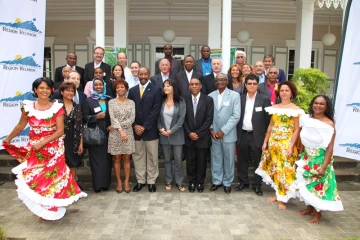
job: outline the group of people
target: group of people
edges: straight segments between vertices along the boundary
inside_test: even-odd
[[[59,89],[54,90],[54,82],[46,78],[38,78],[33,84],[34,95],[38,98],[36,102],[24,101],[20,122],[3,142],[4,147],[22,163],[13,170],[17,177],[19,197],[39,218],[53,220],[65,213],[63,207],[85,196],[75,181],[76,169],[80,164],[84,146],[82,131],[83,127],[100,129],[106,137],[100,144],[86,146],[91,166],[93,190],[97,193],[108,190],[111,182],[111,171],[113,167],[117,182],[115,191],[130,193],[130,162],[133,161],[137,182],[132,191],[137,192],[147,185],[149,192],[156,192],[156,180],[159,174],[158,160],[159,146],[164,154],[165,178],[164,188],[170,191],[174,185],[181,192],[187,191],[184,185],[183,153],[186,157],[186,169],[189,192],[204,192],[208,155],[211,160],[212,192],[222,187],[227,194],[231,193],[235,169],[235,156],[239,183],[234,191],[241,191],[250,187],[259,196],[263,195],[261,188],[262,181],[274,187],[275,195],[268,200],[278,203],[279,209],[285,209],[289,199],[299,196],[309,207],[299,214],[312,214],[311,223],[320,222],[322,210],[338,211],[343,209],[337,190],[332,155],[335,135],[333,107],[328,97],[320,95],[312,99],[308,114],[290,101],[297,96],[297,87],[290,81],[286,81],[284,71],[274,66],[274,58],[267,54],[262,61],[257,61],[254,67],[246,63],[246,53],[241,51],[236,51],[236,63],[230,67],[227,74],[221,72],[222,63],[220,58],[210,59],[210,47],[204,46],[201,50],[202,58],[195,61],[194,57],[189,55],[184,58],[184,68],[179,60],[172,57],[172,47],[169,43],[163,47],[165,57],[155,62],[155,74],[151,78],[149,69],[134,61],[130,63],[130,68],[126,67],[127,58],[125,53],[118,53],[118,64],[112,67],[103,62],[104,49],[98,46],[94,51],[94,62],[86,64],[85,69],[76,66],[76,54],[71,52],[67,56],[67,65],[56,69],[55,84]],[[29,146],[21,147],[10,144],[11,140],[18,135],[28,122],[31,128]],[[249,164],[252,160],[257,167],[252,183],[248,177]],[[121,179],[121,160],[123,164],[125,179]],[[61,163],[65,158],[66,164]]]

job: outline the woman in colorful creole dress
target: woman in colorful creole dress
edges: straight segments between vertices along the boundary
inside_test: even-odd
[[[129,183],[131,166],[130,159],[131,154],[135,153],[135,142],[132,125],[135,119],[135,103],[126,97],[129,87],[128,83],[124,80],[116,80],[113,85],[118,97],[109,101],[109,112],[112,130],[109,134],[108,151],[113,157],[113,166],[117,182],[116,191],[119,195],[123,191],[121,177],[121,166],[120,161],[123,160],[124,174],[125,174],[124,185],[125,192],[129,194],[131,189]]]
[[[333,151],[335,135],[334,122],[334,113],[332,104],[329,98],[323,95],[317,95],[311,102],[309,110],[309,115],[304,115],[300,117],[300,127],[302,127],[300,135],[301,141],[304,147],[304,151],[300,156],[300,160],[296,162],[297,167],[297,174],[296,187],[300,196],[300,199],[308,205],[307,209],[300,211],[299,215],[313,215],[311,223],[316,224],[320,222],[321,216],[321,211],[327,210],[330,211],[343,211],[343,206],[337,191],[337,185],[333,165]]]
[[[52,93],[53,83],[50,79],[44,78],[37,78],[32,85],[32,89],[34,92],[34,97],[38,98],[36,102],[24,100],[20,120],[13,130],[3,141],[3,145],[6,150],[18,160],[21,164],[11,170],[17,177],[16,181],[18,196],[33,213],[38,216],[38,221],[51,220],[57,220],[63,217],[66,211],[65,207],[71,204],[81,198],[88,195],[81,191],[71,173],[65,162],[63,135],[64,133],[64,111],[61,103],[55,101],[50,103],[49,99]],[[10,144],[11,140],[19,134],[25,127],[28,122],[30,126],[29,137],[29,142],[27,146],[21,147]]]
[[[108,132],[111,128],[108,103],[111,97],[107,95],[106,84],[104,80],[100,78],[96,78],[92,81],[93,91],[91,97],[87,98],[82,105],[82,116],[84,124],[88,123],[88,128],[95,128],[97,125],[105,134],[105,140],[103,144],[99,146],[88,146],[89,159],[92,175],[92,183],[93,189],[97,194],[102,190],[107,191],[111,182],[111,177],[112,159],[111,155],[107,152],[108,148]]]
[[[261,161],[256,172],[259,175],[263,178],[263,182],[270,185],[274,188],[276,195],[268,200],[272,202],[278,201],[279,209],[281,210],[286,209],[286,204],[289,199],[296,197],[296,191],[291,188],[296,178],[295,163],[298,153],[297,154],[296,143],[300,132],[299,121],[299,116],[305,112],[290,101],[293,98],[297,96],[297,87],[292,83],[288,81],[279,84],[279,94],[281,103],[264,109],[272,116],[264,141],[262,148],[263,153]]]

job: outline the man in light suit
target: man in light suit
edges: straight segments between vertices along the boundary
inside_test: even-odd
[[[268,55],[265,55],[263,60],[265,68],[265,74],[268,75],[269,68],[273,66],[274,66],[275,59],[274,58],[271,54],[266,54]],[[283,69],[278,69],[278,81],[280,82],[287,81],[286,75]]]
[[[201,59],[196,60],[194,69],[198,72],[201,72],[202,76],[204,76],[208,75],[212,73],[211,65],[211,61],[212,61],[210,57],[211,50],[209,46],[208,45],[204,45],[201,49],[201,53],[202,57]]]
[[[162,95],[160,87],[154,84],[149,81],[150,73],[149,69],[145,67],[140,67],[138,76],[140,83],[129,90],[128,98],[135,102],[135,121],[133,124],[135,143],[135,152],[132,157],[134,164],[137,181],[136,185],[133,189],[134,193],[140,191],[147,183],[149,192],[156,192],[156,188],[155,183],[159,173],[158,162],[158,156],[159,134],[157,126],[157,121],[161,108],[161,99]]]
[[[186,109],[186,115],[184,123],[186,154],[186,166],[189,183],[188,189],[190,192],[194,192],[196,187],[198,192],[203,192],[204,188],[204,183],[206,175],[207,161],[207,157],[211,143],[211,138],[209,129],[213,121],[214,102],[212,98],[204,94],[200,93],[202,86],[201,81],[196,78],[192,78],[190,82],[189,87],[191,94],[189,94],[185,97]]]
[[[215,83],[215,79],[218,73],[219,74],[221,72],[222,68],[222,60],[218,57],[214,57],[211,62],[212,69],[212,73],[202,78],[202,93],[208,95],[212,92],[216,90]],[[229,79],[227,87],[228,88],[233,91],[231,76],[227,75],[228,81]]]
[[[247,94],[241,95],[241,115],[237,130],[238,139],[237,140],[238,149],[237,158],[238,156],[237,165],[237,171],[240,184],[235,189],[235,191],[241,191],[244,189],[249,188],[250,183],[248,175],[249,163],[251,159],[250,150],[255,161],[253,165],[258,166],[259,164],[262,152],[262,147],[268,126],[270,122],[270,116],[264,109],[267,107],[272,106],[268,97],[257,92],[259,81],[258,75],[250,74],[245,78],[245,86],[247,89]],[[262,196],[263,194],[261,187],[262,178],[255,173],[252,185],[252,188],[257,195]]]
[[[170,64],[169,75],[170,73],[170,78],[173,78],[178,72],[182,71],[182,65],[180,61],[174,58],[173,57],[173,48],[171,44],[166,44],[164,47],[163,52],[165,56],[163,57],[169,60]],[[160,73],[159,64],[161,59],[160,59],[155,62],[155,75]]]
[[[200,79],[202,76],[200,72],[195,72],[194,68],[195,64],[195,60],[193,56],[189,55],[184,58],[184,67],[185,71],[182,71],[178,73],[175,77],[175,79],[179,84],[181,97],[184,98],[188,95],[190,94],[189,85],[191,79],[194,78]]]
[[[210,128],[211,138],[212,136],[211,159],[212,185],[209,191],[215,191],[224,184],[224,192],[228,194],[231,192],[231,185],[234,178],[235,143],[237,140],[237,131],[236,126],[240,119],[241,106],[240,105],[240,94],[227,88],[228,82],[227,74],[221,73],[217,74],[215,83],[217,90],[208,95],[214,100],[214,113],[213,122]]]
[[[273,105],[280,102],[280,100],[281,99],[277,98],[276,93],[278,90],[278,82],[279,84],[278,77],[278,73],[279,75],[278,69],[274,66],[273,66],[269,68],[268,77],[266,81],[258,85],[258,92],[266,96],[270,99],[271,104]]]
[[[160,60],[159,65],[160,73],[155,75],[150,78],[150,81],[154,84],[155,84],[161,88],[161,89],[163,93],[163,82],[169,78],[169,75],[170,63],[168,59],[165,58]]]
[[[103,61],[104,56],[105,52],[104,48],[100,47],[96,47],[94,50],[94,61],[86,64],[85,66],[84,79],[85,80],[84,84],[85,84],[89,81],[92,81],[94,77],[94,69],[99,67],[103,70],[105,77],[104,75],[104,80],[110,80],[111,74],[111,66]]]
[[[84,68],[77,66],[76,67],[77,59],[77,55],[73,52],[68,52],[66,59],[67,64],[63,66],[57,67],[55,71],[54,82],[55,83],[61,82],[64,81],[64,78],[62,74],[62,71],[64,67],[69,67],[78,72],[79,72],[80,76],[80,88],[84,88],[85,84],[84,83]]]

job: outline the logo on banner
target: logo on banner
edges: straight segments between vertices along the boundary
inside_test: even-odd
[[[20,18],[16,18],[14,22],[0,22],[1,30],[4,32],[6,32],[14,34],[18,34],[32,37],[36,37],[38,33],[39,34],[43,34],[42,33],[36,26],[34,22],[36,21],[36,18],[34,18],[30,21],[25,21],[23,22]]]
[[[30,56],[24,57],[24,58],[19,54],[16,55],[14,60],[10,60],[0,61],[0,65],[3,65],[3,70],[11,70],[20,71],[35,72],[36,70],[41,68],[41,66],[35,62],[35,61],[33,57],[35,56],[35,53]]]
[[[25,143],[29,141],[29,137],[28,137],[30,129],[30,127],[25,128],[18,136],[17,135],[14,139],[13,138],[11,142],[12,144]],[[0,139],[1,140],[5,139],[8,136],[6,135],[7,136],[2,136]]]
[[[37,100],[32,96],[32,92],[30,91],[23,94],[21,91],[17,91],[15,94],[15,96],[2,99],[0,99],[0,106],[5,107],[18,107],[22,106],[22,101],[26,100],[30,100],[32,101]]]
[[[345,105],[348,107],[351,107],[353,112],[356,113],[360,113],[360,103],[353,103]]]
[[[349,153],[360,155],[360,144],[358,143],[347,143],[343,144],[339,144],[339,146],[344,147],[346,147],[346,152]]]
[[[354,65],[360,65],[360,60],[359,62],[355,62]]]

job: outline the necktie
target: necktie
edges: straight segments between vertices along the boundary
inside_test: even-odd
[[[144,86],[141,86],[140,91],[140,98],[142,98],[144,91]]]
[[[79,100],[75,91],[75,95],[73,99],[76,104],[79,104]]]
[[[194,98],[193,106],[194,114],[194,119],[196,116],[197,104],[197,100],[198,99]]]

